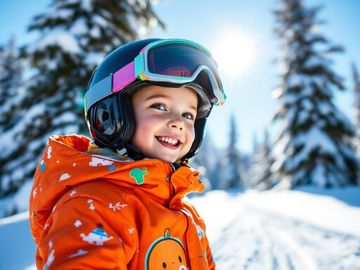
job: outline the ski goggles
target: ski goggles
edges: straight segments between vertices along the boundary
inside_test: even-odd
[[[94,104],[105,97],[124,90],[128,86],[136,80],[159,82],[168,82],[176,84],[184,84],[197,81],[199,74],[203,72],[207,75],[210,85],[209,89],[204,89],[210,101],[216,105],[221,105],[225,102],[226,96],[217,69],[217,64],[207,49],[199,44],[188,40],[178,39],[165,39],[150,43],[141,50],[139,54],[133,61],[97,83],[88,90],[85,96],[85,110],[87,111]]]

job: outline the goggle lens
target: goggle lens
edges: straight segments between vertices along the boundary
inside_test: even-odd
[[[215,63],[211,62],[209,56],[199,49],[188,45],[182,44],[166,44],[166,46],[160,46],[153,48],[148,51],[147,63],[148,69],[151,73],[163,75],[185,77],[191,77],[196,71],[199,67],[203,65],[209,67],[213,73],[215,69]]]
[[[217,104],[222,104],[225,99],[225,95],[223,91],[221,81],[217,69],[216,64],[209,53],[203,49],[194,45],[193,43],[190,44],[177,42],[173,43],[164,43],[152,46],[147,50],[144,48],[143,52],[145,56],[144,70],[141,79],[146,80],[152,80],[167,81],[176,83],[180,83],[192,81],[198,76],[200,72],[206,69],[206,73],[212,82],[212,91],[217,100]]]

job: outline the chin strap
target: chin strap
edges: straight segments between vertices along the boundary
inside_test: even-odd
[[[119,151],[117,152],[123,156],[126,155],[130,158],[134,160],[141,160],[146,158],[145,155],[142,154],[138,148],[131,144],[127,144],[126,146]]]

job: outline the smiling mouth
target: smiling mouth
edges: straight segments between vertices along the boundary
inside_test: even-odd
[[[162,136],[158,136],[156,137],[160,144],[161,143],[163,145],[172,149],[176,149],[181,143],[181,141],[175,138],[168,137]]]

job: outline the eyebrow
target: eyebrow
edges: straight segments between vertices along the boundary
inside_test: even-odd
[[[162,94],[155,94],[151,95],[144,100],[147,101],[148,101],[152,99],[161,98],[169,98],[169,96]],[[197,111],[197,106],[191,105],[189,107],[194,110]]]

